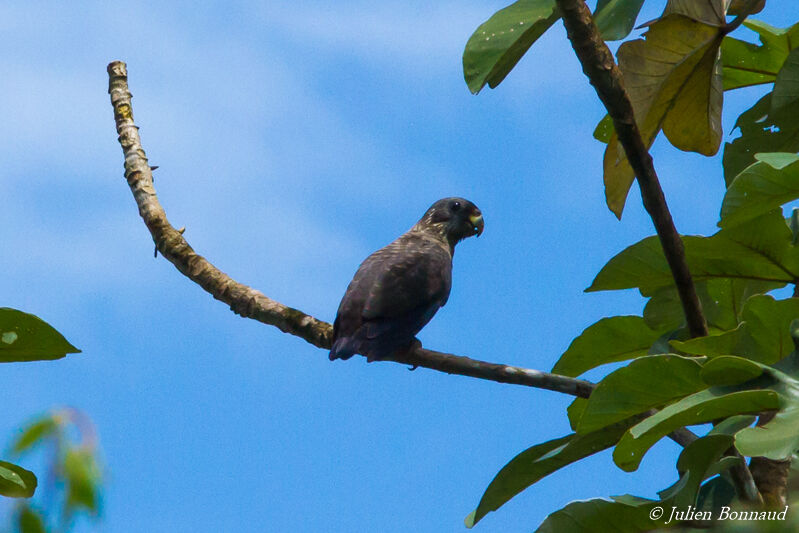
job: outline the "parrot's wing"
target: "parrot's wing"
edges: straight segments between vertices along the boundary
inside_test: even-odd
[[[451,256],[442,246],[425,238],[400,238],[381,251],[383,256],[375,265],[380,271],[375,275],[363,307],[362,316],[365,337],[369,339],[384,337],[388,340],[412,339],[418,332],[446,302],[451,288]]]

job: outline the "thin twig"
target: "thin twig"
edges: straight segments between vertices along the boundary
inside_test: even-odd
[[[635,120],[632,103],[624,87],[623,76],[610,51],[600,34],[584,0],[556,0],[569,39],[586,75],[612,118],[617,136],[634,171],[641,191],[642,201],[654,224],[677,288],[691,336],[699,337],[708,335],[707,325],[686,260],[683,243],[675,227],[652,161]],[[751,474],[744,460],[731,471],[739,498],[745,501],[762,502]]]

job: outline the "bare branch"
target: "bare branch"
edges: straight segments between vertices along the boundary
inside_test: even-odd
[[[228,304],[233,311],[243,317],[251,318],[301,338],[320,348],[327,349],[331,348],[332,326],[298,310],[284,305],[247,286],[235,281],[193,250],[180,231],[175,229],[169,222],[154,189],[151,170],[140,140],[137,127],[134,122],[125,62],[115,61],[108,65],[109,87],[117,131],[125,159],[125,176],[139,209],[140,214],[152,236],[158,251],[182,273],[218,300]],[[412,353],[397,357],[394,361],[444,372],[494,381],[550,390],[575,396],[587,398],[595,386],[590,382],[530,369],[481,361],[459,356],[419,348]]]

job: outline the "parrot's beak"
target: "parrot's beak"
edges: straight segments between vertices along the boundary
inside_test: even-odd
[[[479,237],[482,233],[484,228],[484,220],[481,214],[476,214],[470,215],[469,220],[473,227],[475,232],[475,235]]]

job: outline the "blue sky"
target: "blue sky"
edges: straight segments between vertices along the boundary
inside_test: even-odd
[[[188,241],[223,271],[283,302],[329,321],[359,261],[409,228],[435,199],[456,194],[473,200],[485,213],[486,233],[458,246],[451,300],[419,336],[429,348],[548,371],[575,335],[604,315],[640,313],[644,301],[634,292],[583,294],[583,290],[610,256],[653,231],[635,190],[620,223],[605,209],[601,177],[602,145],[590,136],[603,110],[574,57],[560,24],[553,27],[498,89],[471,96],[462,80],[461,51],[471,32],[504,2],[391,2],[126,2],[6,2],[0,6],[0,161],[2,305],[37,313],[84,352],[56,362],[2,365],[7,400],[0,403],[0,438],[9,439],[22,422],[55,406],[70,405],[85,411],[97,425],[108,474],[101,531],[458,531],[498,469],[524,448],[569,433],[565,395],[380,363],[367,365],[362,358],[330,363],[324,352],[272,328],[237,317],[151,252],[153,247],[127,187],[107,93],[106,64],[117,59],[127,61],[135,115],[150,162],[157,165],[156,188],[174,226],[185,226]],[[676,444],[661,442],[633,475],[622,473],[605,452],[545,479],[479,524],[476,531],[530,531],[549,513],[576,499],[630,493],[650,497],[675,480]],[[713,233],[724,188],[719,159],[678,152],[659,139],[652,152],[678,228],[683,233]],[[724,131],[730,134],[736,115],[753,103],[761,88],[725,94]],[[798,17],[791,0],[771,0],[759,18],[781,26]],[[641,21],[655,17],[662,3],[650,0]]]

